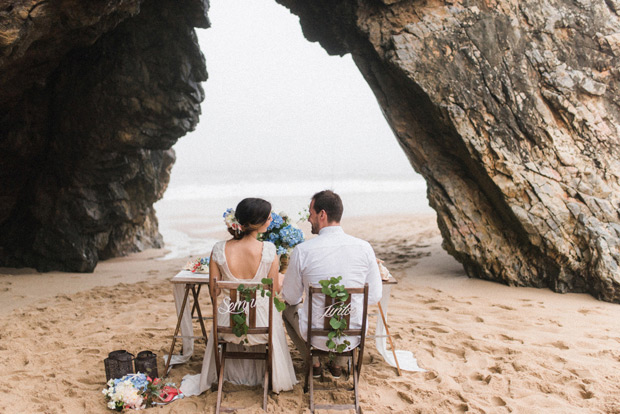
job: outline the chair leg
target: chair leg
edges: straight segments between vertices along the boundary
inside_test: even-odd
[[[352,352],[351,360],[351,364],[353,368],[354,393],[355,405],[355,410],[356,414],[360,413],[359,399],[358,394],[358,374],[359,374],[357,365],[356,364],[355,357],[356,351]]]
[[[311,369],[312,365],[310,362],[309,367],[307,379],[309,382],[309,396],[310,410],[312,414],[314,414],[315,409],[314,404],[314,391],[313,382],[312,371]]]
[[[263,410],[267,412],[267,398],[270,379],[269,370],[268,366],[267,368],[268,363],[266,363],[264,377],[264,383],[263,404]]]
[[[309,379],[311,374],[312,366],[311,362],[309,362],[307,361],[305,365],[306,369],[305,376],[304,388],[303,389],[304,393],[307,393],[309,389]]]
[[[215,413],[218,414],[220,413],[222,395],[225,364],[225,360],[226,346],[224,343],[222,346],[221,361],[219,375],[218,386],[218,390],[216,404],[216,408]]]

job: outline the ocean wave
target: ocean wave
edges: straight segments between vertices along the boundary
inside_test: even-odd
[[[245,197],[254,196],[269,198],[285,195],[289,197],[302,196],[307,196],[312,193],[326,189],[330,189],[341,194],[396,193],[425,193],[426,184],[422,179],[406,180],[372,180],[348,179],[339,181],[323,180],[305,180],[284,182],[264,181],[244,181],[229,183],[196,183],[171,186],[164,195],[164,200],[200,200],[236,198],[241,194]]]

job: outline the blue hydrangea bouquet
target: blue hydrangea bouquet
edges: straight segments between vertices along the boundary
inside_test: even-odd
[[[272,221],[265,233],[258,236],[261,241],[267,241],[276,245],[277,253],[280,258],[280,272],[285,274],[288,264],[288,259],[290,254],[295,246],[304,241],[304,236],[301,230],[291,225],[288,215],[282,212],[279,214],[272,212]]]

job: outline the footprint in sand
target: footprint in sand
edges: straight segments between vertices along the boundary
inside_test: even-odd
[[[431,327],[427,329],[434,331],[434,332],[439,333],[445,334],[449,333],[449,331],[442,328],[436,327]]]
[[[506,305],[500,304],[495,304],[491,305],[491,306],[500,308],[506,310],[513,311],[516,309],[514,308]]]
[[[507,405],[505,401],[501,398],[497,396],[495,396],[491,398],[492,402],[495,406],[505,406]]]
[[[95,354],[100,354],[102,350],[98,349],[88,348],[83,348],[78,351],[78,353]]]
[[[590,399],[594,398],[594,393],[593,393],[590,391],[582,391],[581,394],[582,398],[585,399]]]
[[[578,310],[578,312],[584,315],[595,314],[601,314],[601,312],[597,311],[597,310],[585,308],[582,308]]]
[[[560,341],[557,341],[549,344],[548,345],[552,346],[561,350],[567,350],[570,348],[564,342]]]
[[[504,334],[499,334],[501,335],[497,335],[497,338],[503,341],[513,342],[517,342],[523,344],[524,342],[523,340],[517,339]]]
[[[397,395],[403,400],[410,404],[414,404],[414,400],[413,396],[409,393],[407,393],[402,391],[398,391]]]
[[[470,411],[468,404],[461,404],[456,407],[456,412],[463,413],[471,412]]]
[[[424,379],[429,381],[432,380],[436,380],[436,382],[441,382],[441,380],[436,373],[432,371],[429,371],[424,374]]]
[[[86,385],[104,385],[102,382],[93,378],[87,377],[77,379],[78,383],[79,382]]]
[[[501,367],[498,365],[491,367],[489,369],[490,372],[498,374],[501,374],[503,371],[502,367]]]
[[[586,400],[594,398],[594,394],[592,391],[588,390],[586,386],[583,384],[581,384],[579,388],[581,388],[580,393],[581,397]]]
[[[475,381],[484,381],[484,376],[481,374],[476,372],[476,373],[471,374],[469,378]]]

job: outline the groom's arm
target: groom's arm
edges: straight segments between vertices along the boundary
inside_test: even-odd
[[[286,303],[290,305],[295,305],[301,302],[303,294],[303,285],[301,277],[301,270],[299,249],[295,248],[292,253],[289,262],[289,266],[285,275],[281,294]]]
[[[369,286],[369,306],[377,303],[381,300],[382,296],[382,291],[383,287],[378,265],[376,257],[374,251],[370,245],[368,245],[366,255],[367,253],[368,269],[366,282]]]

